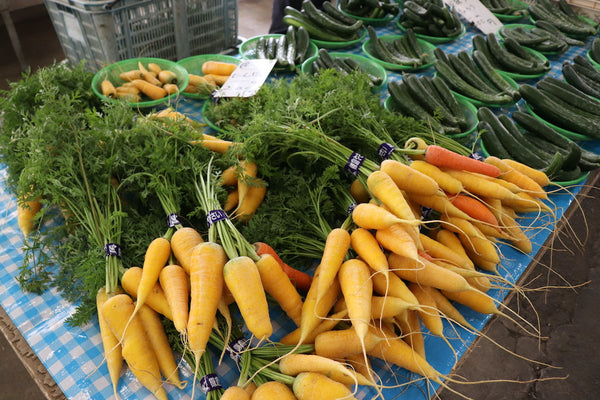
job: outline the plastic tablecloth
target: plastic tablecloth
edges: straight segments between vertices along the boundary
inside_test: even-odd
[[[39,296],[22,292],[15,278],[23,261],[21,247],[23,238],[17,226],[16,199],[1,185],[0,200],[5,210],[0,217],[0,239],[3,249],[0,255],[0,304],[64,393],[70,399],[108,399],[114,396],[103,357],[101,341],[97,320],[93,320],[81,328],[70,327],[64,322],[76,308],[52,289]],[[502,260],[499,270],[509,281],[515,282],[527,267],[553,230],[554,222],[547,217],[535,218],[535,215],[526,215],[519,219],[520,224],[541,228],[530,231],[534,247],[532,253],[525,255],[506,245],[500,245]],[[444,333],[449,339],[452,349],[442,339],[425,334],[427,357],[431,364],[442,373],[449,373],[457,360],[465,353],[476,336],[459,327],[446,323]],[[382,365],[375,363],[377,371],[386,386],[398,386],[383,391],[385,399],[428,399],[434,392],[438,385],[423,380],[405,385],[408,380],[420,378],[398,368],[392,368],[392,372]],[[120,398],[133,400],[154,398],[152,394],[138,383],[130,372],[125,369],[119,385]],[[556,207],[556,217],[560,218],[578,192],[581,184],[551,194],[550,199]],[[217,366],[217,372],[224,387],[236,381],[238,376],[236,364],[230,358],[225,358],[224,362]],[[472,36],[480,32],[469,26],[465,35],[454,42],[439,45],[448,54],[471,48]],[[562,61],[571,59],[578,54],[585,54],[591,41],[591,37],[585,46],[572,48],[558,58],[550,58],[552,65],[549,75],[560,76]],[[181,99],[177,106],[179,110],[198,120],[202,120],[201,111],[202,101]],[[476,313],[465,307],[458,306],[468,320],[476,329],[481,329],[490,317]],[[191,384],[183,390],[164,384],[170,399],[189,399],[191,395]],[[275,341],[294,327],[277,325],[279,311],[273,310]],[[402,33],[393,21],[388,26],[377,28],[378,34]],[[494,289],[489,293],[501,302],[508,292],[500,289]],[[372,397],[376,391],[361,388],[357,395],[359,399]],[[594,151],[600,151],[600,144],[596,141],[588,141],[583,146]],[[181,371],[182,379],[191,380],[191,370],[184,365]],[[343,51],[362,55],[361,45]],[[6,180],[6,169],[0,165],[0,183]],[[400,74],[388,71],[390,80],[402,79]],[[386,90],[381,90],[382,102],[387,96]],[[421,73],[430,74],[434,72],[432,67]],[[205,398],[201,392],[196,391],[197,398]]]

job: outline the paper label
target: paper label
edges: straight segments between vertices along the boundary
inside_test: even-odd
[[[452,7],[465,19],[472,23],[484,34],[495,34],[504,24],[487,8],[478,0],[444,0],[444,3]]]
[[[254,95],[265,82],[277,60],[261,59],[253,59],[251,60],[245,60],[241,62],[223,86],[212,95],[215,97],[249,97]]]

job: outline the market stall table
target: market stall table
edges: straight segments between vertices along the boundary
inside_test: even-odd
[[[2,214],[0,239],[4,245],[4,251],[0,258],[3,267],[0,273],[0,304],[66,396],[71,399],[101,399],[112,398],[112,389],[103,360],[103,354],[98,326],[95,320],[79,329],[66,325],[65,321],[74,309],[73,305],[63,300],[53,289],[39,296],[22,292],[15,278],[24,258],[21,249],[23,239],[16,222],[16,199],[4,189],[0,194],[0,200],[5,206],[6,213]],[[500,270],[509,281],[516,282],[549,237],[554,222],[544,217],[538,219],[524,219],[520,222],[539,228],[546,227],[535,234],[533,254],[524,255],[505,245],[500,246],[503,259]],[[430,363],[442,373],[450,373],[455,363],[455,355],[441,338],[426,336],[426,346]],[[401,398],[410,399],[424,399],[437,385],[427,387],[427,383],[420,381],[408,386],[384,390],[387,399],[402,393]],[[119,395],[124,399],[152,399],[152,395],[138,383],[129,371],[121,379]],[[560,219],[586,181],[567,190],[559,190],[551,195],[550,199],[556,207],[556,217]],[[456,337],[456,331],[448,324],[445,331],[459,359],[466,351],[477,335],[459,329],[460,337]],[[469,26],[464,36],[455,41],[438,45],[446,52],[452,53],[471,48],[472,37],[479,32],[474,28]],[[587,46],[573,47],[559,57],[551,58],[552,68],[549,75],[559,76],[562,61],[571,59],[578,54],[586,54],[589,40]],[[177,110],[202,121],[202,101],[183,98],[177,104]],[[217,368],[217,373],[225,386],[237,380],[236,364],[230,358]],[[490,317],[461,308],[470,323],[477,329],[482,329]],[[183,391],[166,384],[166,388],[170,398],[187,398],[191,392],[191,384]],[[378,34],[401,33],[393,21],[388,25],[377,29]],[[385,385],[394,385],[398,377],[381,370]],[[287,333],[289,327],[275,325],[275,340]],[[585,142],[585,148],[599,152],[600,144],[596,141]],[[492,290],[493,296],[500,301],[507,295],[506,290]],[[342,51],[362,55],[360,44]],[[191,372],[188,367],[181,370],[182,379],[191,380]],[[401,80],[401,73],[388,71],[390,80]],[[359,398],[369,398],[374,392],[361,389]],[[1,169],[0,180],[6,181],[6,169]],[[381,91],[382,103],[387,96],[385,88]],[[433,67],[420,73],[433,74]],[[499,110],[508,112],[519,105]],[[276,324],[277,313],[273,313]]]

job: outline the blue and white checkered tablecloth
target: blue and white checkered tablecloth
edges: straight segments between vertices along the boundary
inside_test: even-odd
[[[103,355],[98,325],[96,319],[81,328],[70,327],[64,322],[74,310],[74,305],[63,300],[55,291],[51,290],[40,296],[23,293],[15,278],[23,261],[22,236],[17,226],[16,199],[3,186],[0,196],[5,211],[0,217],[0,242],[4,244],[0,258],[0,304],[64,393],[70,399],[110,399],[113,394],[106,367],[103,363]],[[502,256],[500,271],[510,282],[515,282],[552,232],[553,222],[547,219],[521,218],[519,223],[540,228],[530,231],[534,245],[532,254],[524,255],[506,245],[499,245]],[[453,350],[440,338],[426,335],[426,349],[430,363],[442,373],[450,372],[455,362],[455,358],[463,355],[476,336],[463,330],[447,324],[444,332],[450,340]],[[422,382],[384,390],[385,399],[426,399],[438,385],[428,386]],[[153,399],[152,395],[138,383],[129,371],[122,374],[119,390],[120,398],[130,400]],[[549,199],[557,206],[556,215],[559,219],[580,189],[578,185],[567,191],[560,191],[551,195]],[[441,45],[445,52],[452,53],[471,48],[472,36],[478,32],[470,26],[465,35],[457,41]],[[236,365],[227,358],[224,363],[216,368],[224,386],[237,381]],[[394,386],[406,382],[401,376],[411,377],[408,373],[396,369],[393,373],[382,367],[377,370],[386,386]],[[201,101],[182,99],[178,105],[178,110],[198,120],[202,120]],[[571,59],[577,54],[584,54],[589,44],[584,47],[574,47],[557,59],[552,59],[552,75],[559,76],[562,61]],[[459,307],[474,328],[482,328],[489,318],[463,307]],[[165,384],[170,399],[188,399],[191,395],[191,383],[184,391]],[[378,28],[378,34],[401,34],[400,30],[393,21],[389,26]],[[275,325],[275,340],[284,335],[292,327]],[[375,391],[361,389],[357,395],[359,399],[372,397]],[[506,291],[495,289],[490,292],[497,300],[505,299]],[[593,141],[584,145],[591,150],[600,151],[600,143]],[[189,380],[191,375],[189,368],[182,368],[181,377]],[[360,45],[344,51],[362,55]],[[0,183],[6,180],[6,169],[0,167]],[[389,72],[389,80],[402,79],[399,73]],[[433,73],[433,67],[421,73]],[[277,321],[277,311],[273,310],[273,317]],[[384,89],[381,100],[388,96]]]

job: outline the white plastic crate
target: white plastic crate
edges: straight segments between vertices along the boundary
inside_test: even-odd
[[[73,0],[44,0],[48,12],[66,57],[73,65],[85,59],[88,68],[95,71],[110,63],[134,57],[157,57],[175,61],[192,55],[222,52],[235,47],[237,43],[238,19],[237,0],[113,0],[95,1]]]

